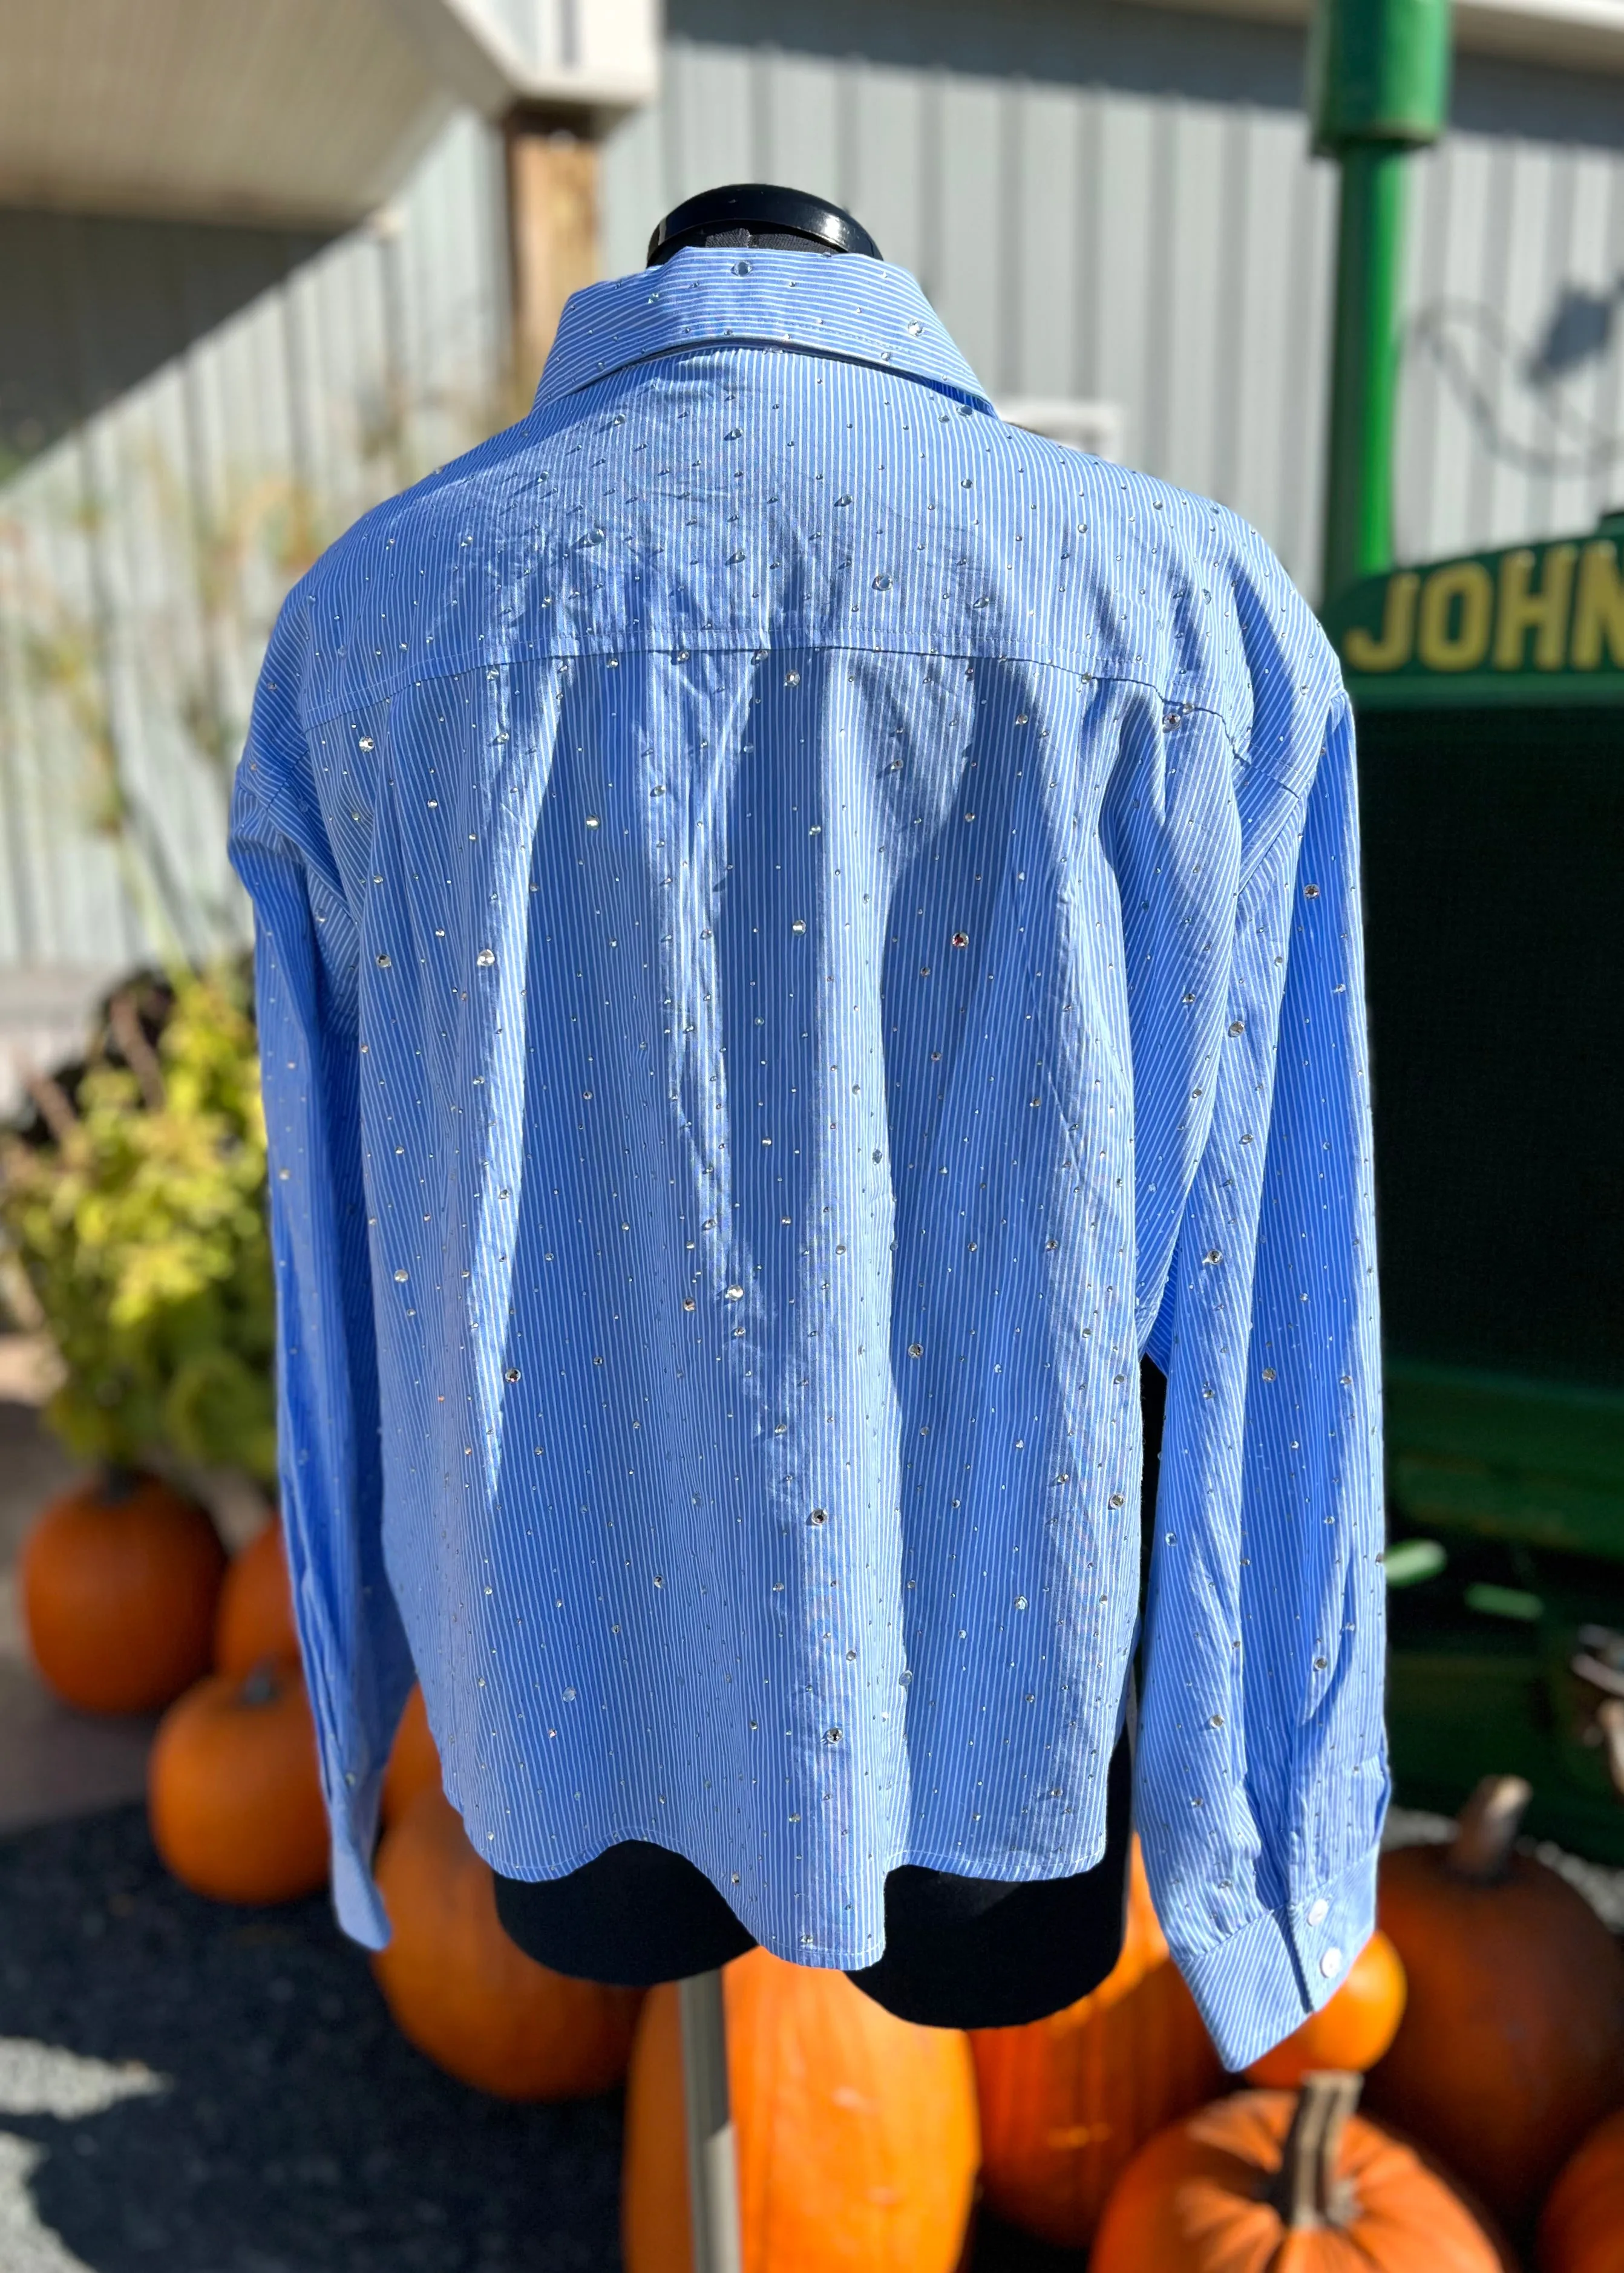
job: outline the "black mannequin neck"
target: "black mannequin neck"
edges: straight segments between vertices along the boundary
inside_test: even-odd
[[[876,243],[851,214],[826,199],[774,184],[729,184],[704,191],[674,207],[657,226],[650,241],[646,266],[658,266],[688,245],[756,247],[882,258]]]

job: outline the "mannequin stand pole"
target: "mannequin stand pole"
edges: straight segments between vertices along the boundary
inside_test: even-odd
[[[730,2110],[722,1973],[715,1970],[686,1978],[678,1983],[694,2273],[742,2273],[735,2139]]]

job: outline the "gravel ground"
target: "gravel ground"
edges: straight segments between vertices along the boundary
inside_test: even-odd
[[[619,2097],[554,2107],[504,2105],[447,2079],[402,2039],[388,2018],[362,1954],[339,1937],[324,1897],[271,1912],[229,1910],[192,1897],[167,1877],[152,1850],[140,1810],[125,1808],[14,1835],[0,1844],[0,2273],[607,2273],[620,2262],[615,2231],[620,2122]]]
[[[13,1834],[0,1842],[0,2273],[616,2273],[620,2097],[554,2106],[508,2106],[456,2084],[417,2053],[393,2028],[362,1954],[337,1933],[325,1897],[272,1911],[232,1910],[192,1896],[168,1877],[152,1850],[141,1810],[131,1806]],[[1082,2260],[1040,2248],[983,2219],[974,2273],[1075,2273]]]

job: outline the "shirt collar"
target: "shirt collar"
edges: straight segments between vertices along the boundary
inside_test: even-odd
[[[591,286],[573,295],[567,304],[535,397],[538,408],[629,365],[659,356],[727,342],[781,346],[876,365],[937,386],[990,409],[990,401],[908,270],[862,256],[827,256],[774,250],[689,247],[663,266]]]

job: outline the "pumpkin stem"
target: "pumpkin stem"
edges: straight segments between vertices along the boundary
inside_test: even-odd
[[[267,1657],[257,1662],[244,1679],[238,1692],[239,1702],[249,1707],[262,1707],[275,1703],[282,1691],[275,1661]]]
[[[1452,1874],[1484,1886],[1504,1879],[1522,1819],[1532,1796],[1531,1786],[1520,1776],[1490,1774],[1479,1782],[1461,1812],[1455,1834],[1447,1853],[1447,1864]]]
[[[1279,2167],[1267,2186],[1265,2196],[1289,2231],[1347,2225],[1356,2212],[1352,2184],[1338,2176],[1338,2168],[1346,2124],[1357,2102],[1364,2079],[1356,2073],[1327,2070],[1305,2074]]]

